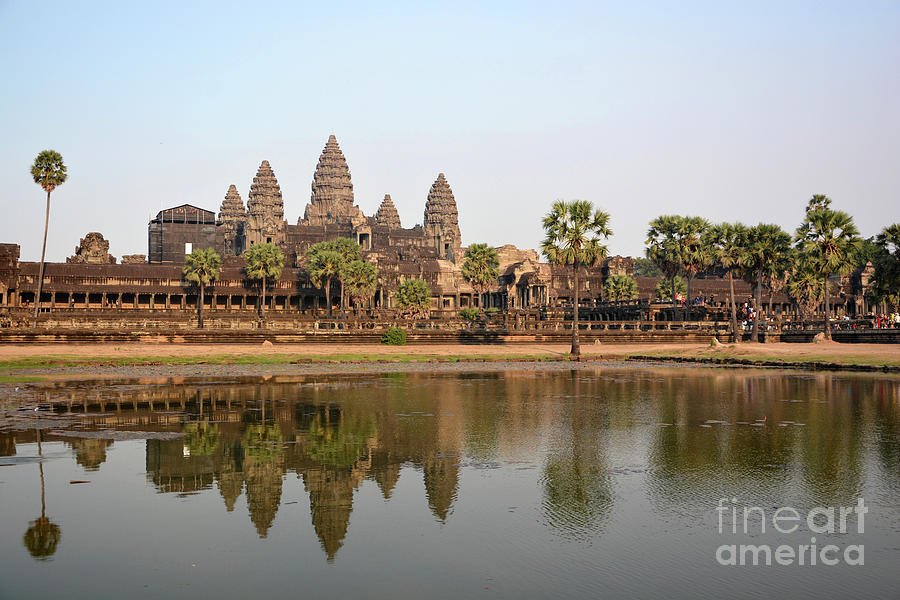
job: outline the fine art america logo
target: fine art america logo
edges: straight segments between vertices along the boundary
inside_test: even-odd
[[[718,514],[718,534],[727,537],[765,535],[767,531],[784,535],[794,535],[801,538],[797,544],[779,544],[774,546],[767,544],[725,543],[717,548],[715,556],[719,564],[729,566],[763,565],[806,566],[845,564],[855,566],[864,564],[864,544],[848,544],[842,545],[817,543],[816,535],[864,533],[865,515],[869,509],[865,506],[863,498],[859,498],[856,506],[816,507],[804,512],[788,506],[768,510],[755,506],[739,506],[737,498],[721,498],[715,510]]]

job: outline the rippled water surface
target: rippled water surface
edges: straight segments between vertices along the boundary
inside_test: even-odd
[[[265,380],[39,384],[22,392],[55,402],[54,407],[24,416],[0,435],[0,598],[254,598],[269,595],[322,598],[618,597],[639,598],[898,598],[900,577],[900,380],[890,377],[760,371],[618,368],[591,371],[276,377]],[[758,528],[732,535],[730,513],[716,512],[716,506],[756,506],[766,511],[856,505],[860,497],[868,508],[862,534],[853,519],[848,533],[811,533],[805,524],[791,535]],[[715,557],[722,544],[809,544],[812,535],[819,546],[864,545],[864,565],[721,566]]]

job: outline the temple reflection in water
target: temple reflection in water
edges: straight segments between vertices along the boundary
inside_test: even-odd
[[[850,501],[858,494],[867,475],[884,478],[889,488],[900,489],[900,397],[896,380],[821,374],[778,377],[730,371],[655,370],[644,375],[622,369],[554,374],[524,372],[439,375],[391,373],[378,376],[282,377],[240,382],[142,381],[126,386],[45,387],[46,398],[59,401],[54,416],[74,415],[87,433],[108,430],[181,434],[146,441],[146,477],[160,494],[189,494],[216,489],[227,512],[245,506],[259,538],[267,537],[281,507],[285,478],[298,477],[308,497],[312,525],[330,562],[345,543],[357,494],[366,479],[374,482],[388,503],[403,472],[421,474],[427,508],[441,523],[453,518],[464,470],[501,467],[538,468],[540,514],[545,526],[562,537],[578,540],[601,534],[618,501],[617,474],[638,473],[644,498],[658,511],[698,510],[697,497],[718,498],[724,484],[830,506]],[[102,469],[114,440],[74,436],[44,431],[43,441],[64,441],[86,473]],[[15,455],[17,444],[35,441],[36,431],[0,433],[0,455]]]

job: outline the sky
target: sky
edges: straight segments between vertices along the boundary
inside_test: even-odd
[[[186,203],[217,211],[231,183],[245,200],[260,161],[269,160],[281,186],[288,223],[303,216],[317,159],[330,133],[336,135],[350,167],[357,205],[370,216],[389,192],[406,228],[421,223],[427,192],[440,171],[445,173],[456,197],[463,241],[537,248],[542,237],[541,220],[555,200],[587,199],[611,215],[610,254],[642,255],[648,221],[661,214],[700,215],[712,221],[774,222],[793,233],[812,194],[829,194],[835,207],[852,213],[862,234],[870,237],[900,216],[900,2],[471,2],[242,2],[0,2],[0,242],[20,244],[22,260],[39,260],[46,196],[28,172],[37,153],[50,147],[63,154],[70,178],[52,194],[47,260],[63,261],[88,231],[100,231],[109,241],[112,255],[147,253],[147,221],[162,209]]]

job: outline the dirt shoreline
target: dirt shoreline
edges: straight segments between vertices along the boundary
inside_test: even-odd
[[[334,365],[374,366],[376,371],[383,366],[407,363],[413,364],[476,363],[486,366],[495,363],[572,363],[568,359],[569,346],[560,344],[376,346],[359,344],[328,344],[198,345],[172,344],[82,344],[12,345],[0,345],[0,383],[28,382],[27,378],[72,379],[119,377],[150,371],[157,375],[198,371],[229,372],[250,371],[254,374],[282,372],[334,372]],[[793,344],[783,343],[722,345],[680,344],[590,344],[582,346],[582,359],[588,361],[676,361],[718,365],[825,368],[840,369],[845,367],[880,370],[900,368],[900,345],[878,344]]]

